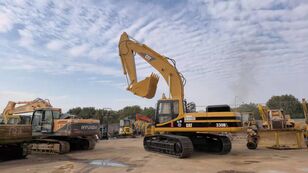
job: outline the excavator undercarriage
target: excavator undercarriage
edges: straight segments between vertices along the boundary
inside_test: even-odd
[[[192,154],[194,150],[204,152],[219,154],[223,155],[229,153],[232,148],[231,140],[226,136],[213,134],[193,133],[173,133],[171,134],[166,134],[147,136],[144,139],[144,148],[148,151],[157,152],[166,154],[174,156],[180,158],[184,158],[188,157]]]
[[[78,137],[74,138],[64,138],[36,139],[31,141],[32,147],[32,152],[34,153],[38,153],[57,154],[64,154],[69,152],[73,150],[91,150],[95,148],[96,141],[94,137],[93,138],[87,137],[81,138],[83,137]]]

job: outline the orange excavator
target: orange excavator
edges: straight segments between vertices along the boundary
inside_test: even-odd
[[[51,106],[48,100],[39,99],[39,98],[32,101],[28,101],[18,102],[9,101],[2,113],[2,120],[0,126],[0,159],[20,158],[24,158],[30,153],[31,149],[31,145],[29,145],[32,139],[31,121],[31,117],[27,116],[23,116],[19,114],[34,112],[35,109],[42,108],[51,107]]]
[[[14,126],[25,126],[30,129],[29,133],[31,141],[27,140],[27,144],[31,144],[31,148],[33,152],[56,153],[60,153],[60,154],[69,152],[72,149],[84,149],[88,150],[94,148],[96,143],[96,136],[99,132],[99,120],[91,119],[77,119],[70,115],[62,114],[61,109],[52,107],[48,100],[38,99],[28,102],[9,102],[6,108],[3,112],[5,122],[10,122],[12,118],[15,119],[19,119],[18,123],[15,122]],[[19,124],[22,122],[22,118],[16,113],[28,113],[32,111],[31,124]],[[15,108],[16,104],[24,104],[21,106]],[[6,130],[2,133],[10,134]],[[19,139],[18,135],[16,138]]]

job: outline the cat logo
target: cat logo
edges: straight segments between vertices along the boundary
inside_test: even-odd
[[[156,59],[146,54],[144,57],[146,60],[150,62],[151,61]]]

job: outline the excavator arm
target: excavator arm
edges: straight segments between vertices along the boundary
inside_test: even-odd
[[[121,36],[119,43],[119,53],[121,60],[123,68],[124,73],[128,78],[128,87],[127,89],[136,95],[150,99],[154,97],[155,95],[159,78],[156,74],[152,74],[148,77],[138,82],[137,78],[135,59],[135,54],[139,55],[148,63],[160,73],[168,84],[170,91],[170,97],[173,99],[183,100],[184,92],[184,81],[182,75],[177,70],[175,65],[175,61],[156,52],[144,44],[139,43],[135,40],[132,39],[124,32]],[[173,64],[168,61],[170,60]]]
[[[18,114],[32,112],[36,109],[39,108],[47,108],[52,107],[52,106],[48,100],[45,100],[38,98],[32,101],[27,101],[17,102],[9,101],[2,114],[4,123],[7,124],[8,120],[16,116],[13,114]],[[17,107],[16,106],[16,105],[21,105]]]
[[[266,107],[261,105],[262,104],[258,104],[258,106],[257,104],[258,110],[260,114],[263,126],[266,128],[269,128],[269,119],[268,112]]]

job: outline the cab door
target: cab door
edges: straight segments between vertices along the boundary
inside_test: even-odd
[[[43,133],[50,133],[52,132],[53,122],[53,115],[51,110],[38,110],[34,112],[32,119],[32,129],[33,135],[39,135]]]
[[[51,110],[46,110],[44,113],[44,115],[42,121],[42,133],[50,133],[52,132],[53,122],[53,115]]]

